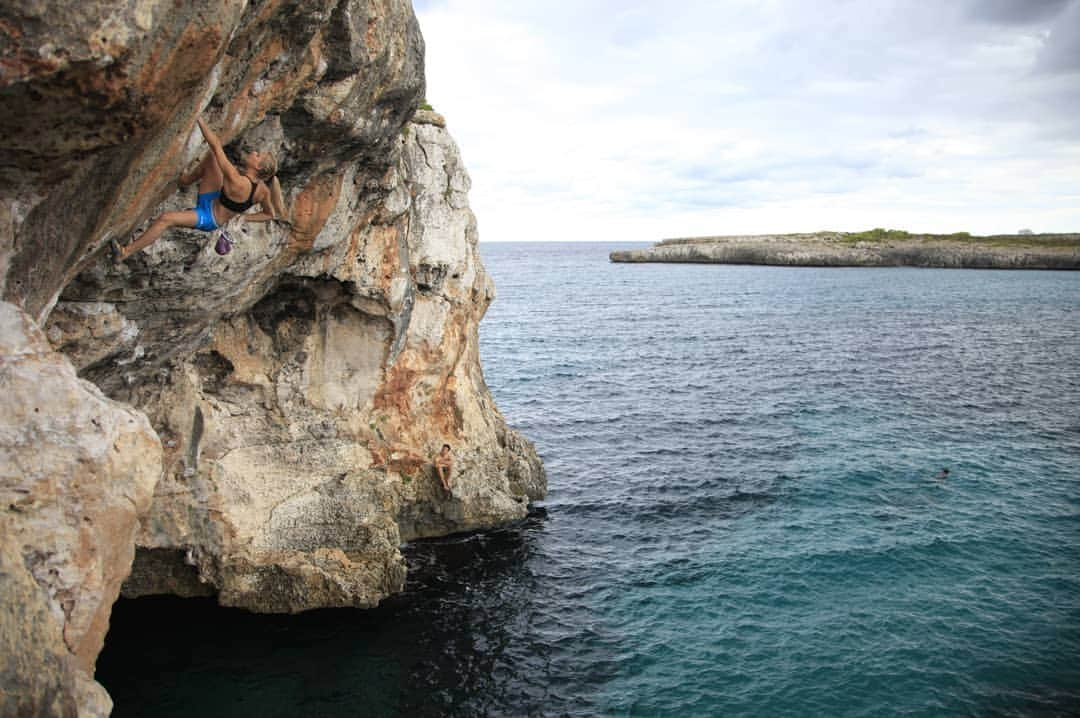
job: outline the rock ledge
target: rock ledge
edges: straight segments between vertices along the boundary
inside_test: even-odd
[[[829,232],[798,234],[724,236],[664,240],[647,249],[615,251],[609,255],[612,262],[635,263],[654,262],[748,264],[785,266],[850,267],[877,267],[900,266],[950,268],[1044,269],[1080,270],[1080,234],[1006,235],[979,237],[960,235],[911,235],[907,232],[876,231],[861,233],[843,233]]]

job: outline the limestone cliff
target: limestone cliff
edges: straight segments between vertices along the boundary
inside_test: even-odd
[[[106,635],[111,607],[131,566],[138,517],[147,511],[161,468],[161,447],[145,416],[106,398],[92,384],[78,379],[69,361],[53,351],[35,322],[8,303],[0,303],[0,543],[0,715],[68,715],[80,704],[86,714],[108,714],[110,700],[92,679],[94,664]]]
[[[879,229],[857,233],[829,232],[770,235],[750,235],[669,239],[644,249],[615,251],[610,254],[611,261],[629,263],[668,262],[830,267],[893,267],[904,266],[934,268],[1048,269],[1069,270],[1080,269],[1080,234],[1003,235],[976,237],[965,234],[943,235],[912,234],[904,231]]]
[[[533,446],[507,427],[483,384],[476,331],[495,290],[478,256],[476,223],[467,203],[469,178],[440,116],[416,110],[423,95],[423,42],[407,0],[281,0],[174,3],[161,0],[98,0],[84,3],[15,1],[0,9],[0,237],[0,286],[5,300],[2,416],[39,421],[44,428],[0,432],[4,530],[1,599],[21,609],[5,615],[5,651],[13,621],[44,618],[35,649],[55,680],[24,681],[3,704],[31,714],[107,713],[107,698],[89,679],[106,628],[109,607],[128,568],[135,528],[137,555],[125,593],[215,594],[221,603],[263,611],[294,611],[323,606],[370,606],[404,584],[400,542],[520,519],[547,484]],[[201,113],[235,152],[253,146],[277,153],[290,222],[247,225],[231,255],[217,256],[207,235],[178,229],[118,268],[102,255],[110,237],[131,238],[157,212],[192,206],[195,192],[177,193],[176,177],[205,151],[194,122]],[[445,496],[431,472],[430,459],[444,441],[454,447],[456,486]],[[67,389],[12,374],[28,354],[66,377]],[[32,463],[24,452],[46,435],[74,458]],[[54,567],[59,584],[35,566]],[[93,458],[111,444],[119,455]]]

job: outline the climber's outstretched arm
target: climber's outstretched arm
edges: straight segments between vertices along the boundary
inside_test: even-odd
[[[238,183],[241,179],[241,174],[231,162],[226,155],[221,141],[213,131],[206,123],[202,117],[199,117],[197,121],[198,125],[220,168],[227,184],[231,184]]]

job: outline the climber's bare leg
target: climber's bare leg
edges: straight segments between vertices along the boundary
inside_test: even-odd
[[[223,183],[223,175],[212,153],[208,153],[194,170],[190,173],[181,175],[179,179],[179,186],[183,188],[199,180],[198,194],[221,190]]]
[[[202,174],[202,167],[205,162],[205,158],[196,168],[189,173],[182,173],[178,179],[178,186],[181,190],[185,189],[200,178]]]
[[[193,210],[184,210],[165,213],[156,218],[147,231],[129,245],[121,249],[119,259],[121,261],[154,243],[168,229],[175,226],[194,227],[198,224],[198,214]]]

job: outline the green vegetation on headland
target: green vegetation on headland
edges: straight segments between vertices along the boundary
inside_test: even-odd
[[[1056,234],[1021,234],[974,236],[967,232],[944,234],[923,234],[894,229],[876,228],[860,232],[822,232],[787,234],[725,236],[665,239],[648,249],[613,252],[610,256],[612,262],[673,262],[755,264],[795,266],[893,266],[1036,269],[1080,269],[1080,233]]]
[[[822,235],[835,235],[841,241],[853,244],[860,242],[898,242],[902,241],[921,242],[960,242],[976,245],[981,244],[1000,247],[1021,246],[1039,246],[1080,248],[1080,234],[1019,234],[975,236],[967,232],[958,232],[947,234],[923,234],[913,233],[903,230],[876,228],[870,230],[846,233],[836,232],[818,233]]]
[[[867,231],[848,233],[842,233],[843,241],[854,242],[864,241],[869,242],[895,241],[911,239],[915,236],[905,230],[875,228]],[[946,235],[919,235],[923,237],[937,237],[952,240],[967,240],[971,238],[971,234],[967,232],[957,232]]]
[[[762,235],[735,235],[679,238],[661,240],[656,246],[676,244],[761,240],[766,241],[788,240],[798,242],[836,242],[853,245],[861,243],[950,242],[960,242],[972,246],[981,245],[1004,246],[1041,246],[1080,249],[1080,233],[1011,234],[978,236],[963,231],[945,234],[913,233],[898,229],[875,228],[858,232],[823,231],[809,233],[768,234]]]

